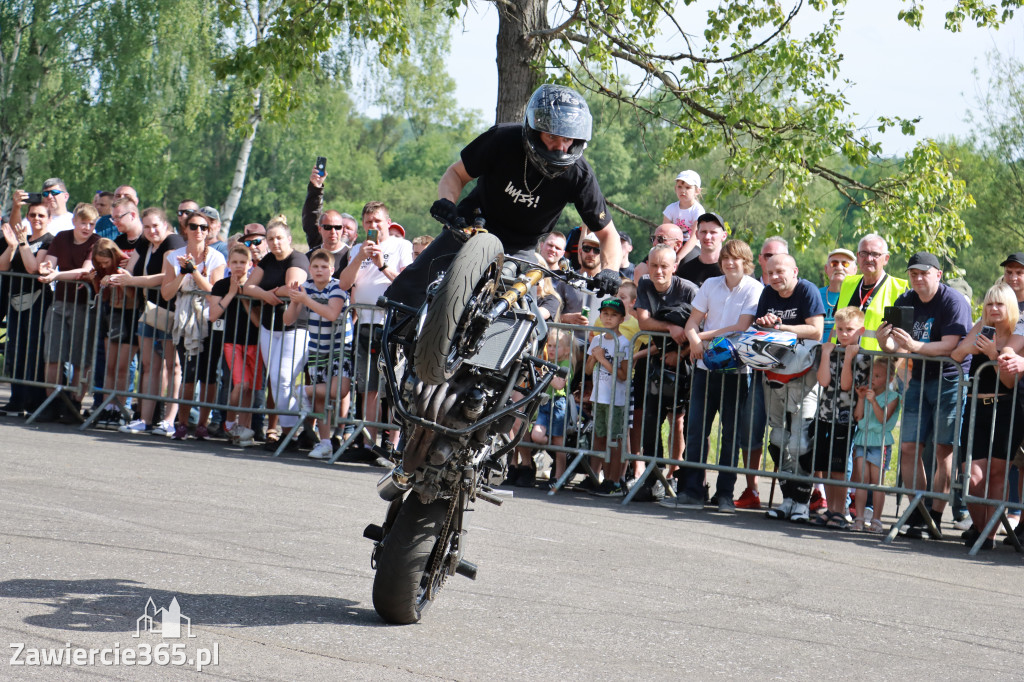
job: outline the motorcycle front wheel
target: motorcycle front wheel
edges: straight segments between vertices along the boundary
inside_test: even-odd
[[[380,549],[373,587],[373,604],[376,611],[385,621],[394,624],[411,624],[419,621],[445,576],[443,567],[438,565],[437,576],[432,570],[436,552],[446,551],[447,538],[439,538],[450,506],[450,500],[439,499],[429,504],[422,504],[416,494],[411,494],[404,502]]]
[[[497,270],[495,277],[499,276],[501,263],[498,259],[503,253],[502,243],[493,235],[484,232],[473,237],[462,246],[445,275],[428,308],[414,351],[414,366],[417,376],[427,385],[440,385],[452,377],[461,359],[458,354],[458,335],[466,329],[467,313],[475,305],[490,304],[487,288],[489,280],[484,277],[493,268]]]

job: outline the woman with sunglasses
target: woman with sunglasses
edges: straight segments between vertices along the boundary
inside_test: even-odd
[[[184,246],[184,239],[173,233],[163,210],[155,206],[144,210],[141,215],[144,236],[147,244],[139,246],[130,259],[127,269],[132,275],[116,274],[109,277],[109,283],[116,286],[130,286],[145,289],[137,292],[136,300],[147,307],[138,324],[137,335],[140,348],[141,374],[140,385],[144,395],[166,395],[170,384],[170,395],[176,395],[180,381],[180,369],[169,329],[160,321],[169,319],[171,304],[160,295],[159,289],[164,281],[163,262],[168,253]],[[153,423],[156,400],[143,398],[140,402],[140,418],[119,428],[122,433],[145,433]],[[172,436],[178,407],[176,403],[167,403],[163,419],[151,430],[154,435]]]
[[[27,210],[29,227],[25,227],[21,218],[21,204],[27,201],[28,193],[17,189],[14,193],[10,222],[2,226],[6,248],[0,256],[0,272],[16,273],[23,276],[6,276],[8,296],[7,325],[8,340],[5,361],[8,376],[17,379],[42,382],[45,378],[44,365],[38,340],[41,336],[46,312],[52,299],[52,289],[29,276],[38,272],[36,253],[48,249],[54,236],[47,231],[50,221],[49,212],[43,203],[29,205]],[[30,386],[15,382],[11,387],[11,399],[2,409],[9,413],[33,413],[46,397],[45,389],[38,386]]]
[[[220,252],[210,247],[207,240],[211,227],[211,220],[199,211],[191,214],[186,222],[186,245],[168,253],[164,259],[161,292],[163,300],[175,300],[172,336],[182,368],[183,401],[194,399],[196,383],[201,383],[203,388],[202,399],[206,402],[215,402],[217,387],[217,372],[222,348],[213,348],[208,320],[207,297],[214,283],[223,276],[226,260]],[[190,409],[179,403],[178,417],[172,437],[178,441],[187,438]],[[211,407],[200,407],[195,436],[197,440],[209,439],[209,433],[206,424]]]
[[[305,365],[308,337],[308,331],[299,325],[286,326],[283,321],[284,302],[289,296],[289,290],[301,285],[308,279],[309,261],[305,255],[293,249],[290,230],[285,218],[282,214],[271,220],[266,229],[266,242],[269,252],[253,269],[243,290],[244,294],[260,300],[262,304],[260,314],[261,321],[260,346],[273,399],[278,409],[296,413],[301,407],[302,391],[295,388],[296,379]],[[279,422],[282,428],[292,428],[299,422],[295,415],[282,415]],[[275,447],[272,441],[268,441],[268,447]]]

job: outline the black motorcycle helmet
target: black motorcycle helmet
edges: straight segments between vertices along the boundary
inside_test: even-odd
[[[535,91],[527,104],[524,123],[524,146],[529,159],[547,178],[553,178],[563,173],[581,157],[592,132],[592,119],[587,102],[574,90],[565,86],[544,84]],[[549,151],[539,137],[542,132],[573,139],[569,152]]]

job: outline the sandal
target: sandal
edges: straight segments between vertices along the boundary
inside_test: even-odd
[[[865,526],[864,522],[862,518],[857,518],[853,523],[849,530],[856,532],[861,532],[865,530]]]
[[[831,528],[845,530],[850,530],[851,525],[842,514],[830,511],[827,511],[825,515],[827,516],[826,527]]]
[[[868,533],[882,534],[885,530],[883,523],[877,518],[873,518],[870,523],[866,529]]]
[[[827,526],[829,519],[826,512],[825,514],[819,514],[814,516],[811,521],[811,524],[817,526]]]

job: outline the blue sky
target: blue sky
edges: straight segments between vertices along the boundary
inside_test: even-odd
[[[855,0],[848,6],[839,45],[845,58],[841,77],[854,82],[846,91],[854,121],[863,126],[879,115],[922,116],[916,137],[942,137],[965,134],[967,112],[975,108],[977,99],[987,88],[988,78],[986,54],[994,50],[1024,60],[1024,12],[998,31],[969,28],[955,35],[942,28],[942,13],[951,2],[927,2],[924,25],[918,32],[895,19],[900,4],[891,0]],[[497,29],[497,12],[489,2],[472,3],[454,32],[449,71],[456,81],[459,106],[480,111],[487,122],[493,120],[497,89],[494,42]],[[887,153],[901,153],[914,146],[914,140],[893,132],[881,137]]]

